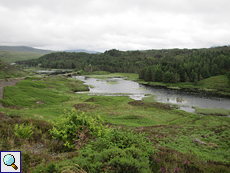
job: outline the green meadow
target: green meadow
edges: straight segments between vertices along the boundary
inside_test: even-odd
[[[0,108],[0,150],[5,151],[22,151],[22,172],[105,172],[192,172],[230,172],[230,118],[225,116],[219,116],[219,109],[216,113],[212,110],[204,110],[196,108],[197,114],[182,111],[165,104],[156,102],[154,95],[150,95],[141,101],[136,101],[126,96],[105,96],[87,95],[87,93],[74,93],[80,91],[87,91],[88,87],[79,80],[55,76],[50,77],[29,77],[21,81],[15,86],[9,86],[4,89],[4,98],[0,101],[6,108]],[[88,76],[103,79],[114,77],[125,77],[130,80],[138,80],[138,74],[131,74],[97,72]],[[193,143],[194,138],[199,139],[206,144]],[[204,114],[205,111],[209,113]]]

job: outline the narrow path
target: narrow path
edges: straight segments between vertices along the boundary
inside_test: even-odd
[[[14,79],[8,79],[8,81],[4,80],[5,79],[0,79],[0,100],[3,99],[4,93],[4,88],[7,86],[14,86],[20,81],[24,79],[25,78],[16,78]],[[3,106],[0,101],[0,108],[4,107]]]

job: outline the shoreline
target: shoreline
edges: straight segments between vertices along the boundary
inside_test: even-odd
[[[153,87],[163,88],[166,89],[179,91],[188,92],[195,94],[199,94],[211,96],[221,97],[226,98],[230,98],[230,93],[224,93],[226,94],[220,93],[222,91],[212,91],[211,90],[215,90],[213,89],[208,89],[199,87],[195,88],[184,87],[182,88],[178,86],[172,87],[171,85],[171,87],[160,85],[153,85],[140,82],[137,80],[138,81],[134,81],[136,82],[143,85]],[[209,92],[208,90],[209,90],[210,90]]]
[[[230,93],[228,92],[221,91],[214,88],[207,88],[199,86],[195,86],[192,84],[186,87],[186,86],[181,87],[180,85],[174,84],[173,83],[167,84],[162,83],[158,82],[147,82],[143,80],[136,77],[131,76],[136,73],[130,73],[130,75],[127,74],[129,73],[110,73],[112,74],[102,75],[79,75],[82,76],[94,78],[124,78],[122,79],[133,81],[143,85],[155,87],[163,88],[171,90],[175,90],[187,92],[190,92],[194,94],[201,94],[211,96],[227,98],[230,98]],[[182,83],[185,84],[187,83]]]

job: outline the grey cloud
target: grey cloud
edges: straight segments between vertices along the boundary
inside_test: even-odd
[[[220,45],[229,44],[230,35],[228,33],[230,26],[228,19],[230,15],[228,8],[230,4],[227,0],[223,0],[219,1],[215,0],[205,0],[201,1],[195,0],[143,0],[128,0],[124,1],[120,0],[115,0],[111,1],[105,0],[87,0],[83,1],[75,0],[67,0],[63,1],[59,0],[22,0],[18,1],[12,0],[0,0],[0,7],[1,22],[0,29],[1,35],[0,44],[36,46],[41,48],[64,49],[71,49],[76,48],[91,49],[101,51],[112,48],[124,50],[137,49],[169,48],[178,47],[182,48],[205,47],[209,47],[217,44]]]

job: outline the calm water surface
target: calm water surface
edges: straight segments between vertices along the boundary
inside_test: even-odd
[[[93,86],[88,93],[91,95],[126,95],[133,99],[138,100],[142,100],[143,97],[146,97],[146,94],[153,94],[157,96],[156,100],[159,102],[171,104],[175,104],[179,106],[181,110],[184,110],[188,112],[193,112],[196,110],[191,106],[195,106],[203,108],[217,108],[230,109],[230,99],[226,98],[214,97],[210,97],[203,95],[199,94],[193,94],[177,90],[166,89],[157,87],[153,87],[140,84],[136,82],[131,81],[120,78],[110,78],[105,80],[93,78],[89,78],[82,76],[76,76],[77,79],[84,81],[86,85],[90,85]]]

